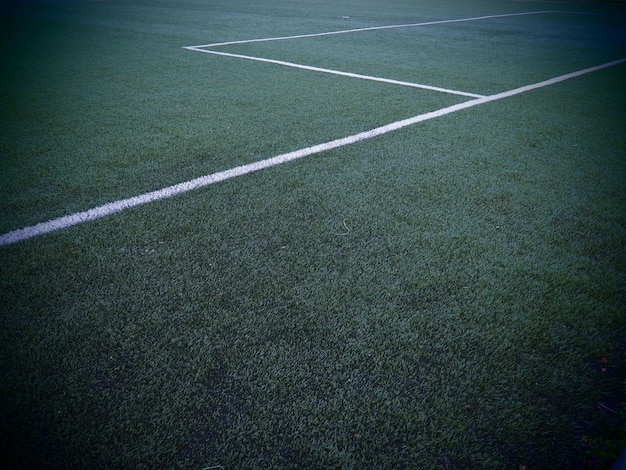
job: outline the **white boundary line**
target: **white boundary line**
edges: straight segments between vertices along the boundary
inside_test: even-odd
[[[358,74],[322,68],[289,62],[259,57],[224,52],[212,50],[206,50],[221,46],[237,45],[254,43],[318,37],[359,32],[412,27],[445,24],[484,20],[489,19],[550,13],[553,11],[534,11],[526,12],[494,15],[416,23],[395,25],[380,26],[309,34],[242,40],[184,47],[184,49],[197,52],[274,64],[299,69],[330,74],[347,77],[416,88],[474,98],[482,98],[484,95],[421,84]]]
[[[626,57],[603,64],[584,69],[547,80],[489,96],[479,98],[434,111],[391,123],[380,127],[339,139],[287,153],[263,160],[204,176],[155,191],[110,203],[84,211],[61,217],[0,235],[0,246],[16,243],[27,239],[101,218],[133,207],[168,198],[230,179],[312,155],[360,142],[425,121],[453,113],[464,109],[507,98],[607,68],[626,62]]]
[[[223,56],[237,58],[267,63],[275,64],[304,70],[324,73],[384,83],[404,86],[457,95],[474,98],[480,98],[485,96],[477,94],[438,87],[377,77],[339,71],[283,61],[223,52],[203,49],[192,46],[183,48],[188,50]]]
[[[442,20],[427,22],[370,27],[346,30],[342,30],[327,32],[298,35],[277,37],[242,40],[194,46],[188,47],[193,49],[204,48],[213,48],[213,47],[262,42],[308,38],[350,33],[359,32],[412,27],[433,25],[475,21],[498,18],[539,14],[554,13],[554,11],[548,10],[546,11],[537,11],[516,13],[493,15],[456,19]]]

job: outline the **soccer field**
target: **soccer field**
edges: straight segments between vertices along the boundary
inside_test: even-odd
[[[1,7],[0,130],[0,342],[3,457],[17,468],[525,468],[605,468],[626,444],[623,428],[626,357],[626,8],[624,2],[491,0],[430,2],[425,0],[247,1],[18,1]]]

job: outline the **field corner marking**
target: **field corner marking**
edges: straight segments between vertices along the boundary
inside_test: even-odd
[[[482,104],[500,100],[545,87],[587,74],[625,63],[626,58],[621,58],[596,66],[590,67],[532,84],[481,98],[471,100],[395,122],[339,139],[283,154],[263,160],[225,170],[144,194],[102,205],[85,211],[64,216],[34,225],[14,230],[0,235],[0,246],[9,245],[41,235],[107,216],[133,207],[168,198],[213,184],[315,154],[367,140],[425,121]]]

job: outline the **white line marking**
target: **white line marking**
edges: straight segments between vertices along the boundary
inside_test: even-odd
[[[317,145],[208,175],[158,190],[107,204],[82,212],[72,214],[0,235],[0,246],[7,245],[65,228],[107,216],[133,207],[168,198],[223,181],[319,153],[349,145],[366,140],[422,122],[486,103],[503,99],[533,90],[549,86],[554,84],[626,62],[626,57],[600,65],[588,68],[536,83],[500,93],[468,101],[435,111],[415,116],[411,118],[391,123],[381,127]]]
[[[528,12],[505,14],[466,18],[407,24],[370,27],[346,30],[341,30],[328,32],[276,37],[234,41],[194,46],[189,46],[195,48],[209,48],[232,45],[253,43],[285,40],[326,36],[359,32],[412,27],[433,25],[484,20],[487,19],[540,14],[553,13],[553,11],[535,11]]]
[[[294,63],[271,59],[243,55],[203,49],[192,46],[183,48],[189,50],[222,56],[230,57],[249,60],[273,64],[311,71],[324,73],[353,78],[404,86],[422,89],[475,98],[480,98],[484,96],[477,94],[420,84],[389,79],[346,72]]]

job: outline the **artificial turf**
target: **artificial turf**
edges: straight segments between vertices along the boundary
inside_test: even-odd
[[[619,416],[625,374],[626,158],[625,64],[436,119],[386,135],[9,246],[0,247],[0,356],[3,459],[18,468],[206,468],[599,468],[611,459],[593,452],[604,440],[621,440]],[[462,97],[318,74],[183,50],[184,45],[543,9],[537,2],[393,2],[380,5],[375,2],[196,2],[53,2],[18,4],[3,11],[0,191],[2,232],[260,159],[351,134],[466,100]],[[549,5],[549,9],[575,11],[578,15],[539,15],[419,30],[240,46],[226,50],[482,93],[494,93],[626,56],[623,6],[564,2]]]

